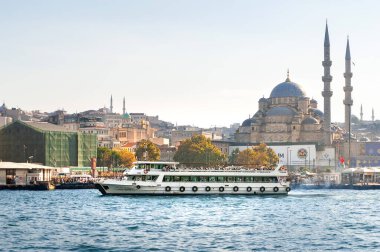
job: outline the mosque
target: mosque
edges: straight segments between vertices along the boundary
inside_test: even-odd
[[[326,23],[324,43],[324,61],[321,62],[324,69],[324,74],[322,77],[324,88],[321,93],[324,99],[324,107],[323,112],[319,109],[317,101],[308,97],[300,85],[292,81],[288,73],[286,80],[274,87],[268,98],[261,98],[258,102],[258,111],[251,117],[245,120],[235,133],[235,141],[238,143],[257,143],[262,142],[269,143],[314,143],[318,145],[332,146],[331,113],[331,104],[330,99],[333,93],[330,88],[331,79],[330,70],[332,63],[330,59],[330,45],[328,27]],[[346,85],[343,89],[345,93],[345,99],[343,102],[346,107],[346,123],[349,121],[350,106],[352,106],[351,91],[352,93],[351,79],[352,75],[351,70],[351,63],[349,43],[347,38],[346,57],[346,71],[344,74],[346,81]]]

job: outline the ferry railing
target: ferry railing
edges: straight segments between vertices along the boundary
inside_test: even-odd
[[[149,169],[148,171],[172,172],[200,172],[204,171],[211,172],[229,172],[250,173],[272,173],[277,172],[285,174],[287,174],[286,170],[266,169],[249,169],[241,168],[235,167],[237,168],[221,168],[217,169],[213,168],[179,168],[173,169],[175,168],[169,169]],[[141,171],[146,171],[143,169],[141,169]]]

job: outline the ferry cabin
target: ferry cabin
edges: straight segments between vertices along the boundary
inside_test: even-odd
[[[279,170],[247,170],[235,168],[234,170],[230,169],[218,169],[214,170],[208,169],[196,169],[192,170],[186,169],[176,169],[176,163],[144,162],[138,162],[134,168],[125,172],[125,176],[121,179],[104,181],[96,186],[104,194],[195,194],[229,193],[238,194],[286,194],[290,191],[289,184],[286,180],[288,172]]]

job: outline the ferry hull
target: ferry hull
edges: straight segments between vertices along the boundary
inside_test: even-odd
[[[266,185],[252,185],[240,186],[232,185],[198,186],[169,186],[171,185],[163,186],[144,186],[132,185],[110,184],[103,184],[99,183],[95,185],[98,190],[104,195],[287,195],[290,190],[290,187],[278,184]]]

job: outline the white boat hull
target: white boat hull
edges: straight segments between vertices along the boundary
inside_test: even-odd
[[[245,195],[287,195],[290,189],[288,184],[273,183],[261,184],[256,183],[246,184],[246,183],[237,185],[221,184],[216,183],[211,185],[201,184],[191,184],[167,183],[160,185],[153,186],[155,185],[130,184],[130,185],[121,183],[117,181],[113,183],[110,181],[96,184],[97,190],[98,188],[103,195],[192,195],[231,194],[238,195],[236,194]]]

